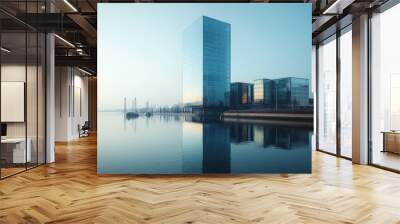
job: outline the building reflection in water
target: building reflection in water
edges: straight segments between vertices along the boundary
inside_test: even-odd
[[[156,114],[151,117],[141,116],[135,119],[119,118],[124,117],[123,113],[115,115],[111,113],[104,113],[103,116],[109,116],[111,120],[107,122],[109,132],[103,136],[103,144],[108,143],[104,146],[116,150],[121,150],[120,157],[113,155],[103,154],[102,158],[113,159],[113,162],[104,163],[101,169],[106,170],[109,163],[115,163],[115,166],[109,169],[113,172],[127,172],[120,168],[121,163],[133,173],[184,173],[189,174],[212,173],[311,173],[311,142],[312,126],[302,124],[276,121],[235,119],[222,121],[217,118],[208,118],[193,116],[186,116],[170,114]],[[120,132],[112,131],[118,122]],[[119,139],[119,145],[115,145],[114,140]],[[103,150],[104,153],[111,153]]]
[[[181,122],[182,118],[182,116],[178,114],[161,114],[159,115],[160,121],[168,122],[172,121],[177,122]]]
[[[150,122],[155,122],[157,118],[158,120],[158,121],[162,122],[167,123],[171,121],[178,122],[178,123],[182,121],[182,119],[183,119],[181,115],[161,114],[159,116],[145,117],[145,123],[147,128],[150,127]],[[124,131],[127,131],[127,122],[133,129],[135,133],[136,130],[136,124],[138,119],[139,119],[144,116],[134,117],[128,117],[124,115],[122,115],[123,119],[123,127]]]
[[[310,147],[310,130],[303,127],[282,126],[266,124],[259,124],[237,123],[232,122],[226,123],[216,120],[207,120],[197,117],[185,117],[182,126],[183,173],[227,173],[231,172],[232,161],[231,160],[231,152],[232,144],[252,144],[260,150],[267,149],[279,149],[284,150]]]
[[[136,132],[136,128],[137,118],[139,117],[127,117],[127,116],[123,114],[122,117],[123,115],[123,121],[124,131],[128,130],[127,129],[127,123],[128,121],[130,125],[134,132]]]
[[[205,122],[207,123],[203,123],[203,173],[229,173],[231,164],[230,160],[231,154],[231,150],[229,129],[221,123],[209,123]]]
[[[230,141],[233,143],[238,143],[249,142],[254,141],[254,129],[253,124],[245,124],[235,123],[230,125]]]
[[[231,161],[230,162],[231,151],[230,153],[231,147],[230,142],[229,129],[223,123],[214,121],[214,119],[210,120],[204,120],[203,118],[195,117],[185,117],[185,121],[192,121],[182,123],[182,131],[183,169],[183,173],[229,173]]]
[[[254,142],[259,146],[264,148],[271,147],[277,147],[283,149],[289,149],[296,148],[299,146],[310,145],[309,132],[303,128],[289,127],[284,127],[261,125],[254,125]]]

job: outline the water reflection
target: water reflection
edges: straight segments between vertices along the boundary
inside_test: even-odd
[[[311,169],[311,150],[310,141],[312,128],[294,123],[276,124],[247,121],[222,121],[216,118],[205,118],[190,116],[168,115],[156,115],[149,117],[142,116],[135,119],[124,119],[122,132],[118,135],[119,130],[118,124],[110,122],[100,122],[99,141],[99,173],[194,173],[309,173]],[[102,119],[114,120],[116,113],[102,113]],[[114,131],[110,133],[111,125]]]
[[[260,125],[255,125],[254,128],[254,140],[256,144],[264,148],[272,146],[278,147],[284,149],[290,149],[295,148],[299,146],[306,145],[310,145],[309,133],[302,128],[296,127],[279,127]]]
[[[229,173],[231,160],[230,159],[231,154],[230,135],[229,129],[220,122],[212,121],[198,121],[194,122],[186,122],[182,124],[182,146],[183,168],[183,173]]]
[[[230,126],[230,141],[233,143],[238,143],[249,142],[254,141],[254,125],[250,124],[243,124],[235,123],[231,123]]]

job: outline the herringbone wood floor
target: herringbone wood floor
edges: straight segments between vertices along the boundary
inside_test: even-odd
[[[400,175],[368,166],[353,165],[348,161],[318,152],[313,152],[313,175],[271,175],[211,176],[97,176],[96,171],[96,139],[91,137],[74,142],[57,145],[57,163],[40,167],[10,178],[0,181],[0,223],[212,223],[386,223],[400,223]]]

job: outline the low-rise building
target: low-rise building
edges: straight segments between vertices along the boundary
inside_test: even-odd
[[[231,106],[244,105],[253,103],[253,86],[255,85],[248,83],[236,82],[230,84],[230,98]]]
[[[274,80],[268,79],[258,79],[254,81],[254,103],[257,104],[262,104],[269,107],[273,107],[275,104],[275,84]]]
[[[288,77],[274,80],[275,81],[277,106],[279,108],[289,108],[304,107],[309,106],[309,79],[303,78]]]
[[[310,105],[309,100],[309,79],[292,77],[285,77],[287,78],[273,79],[275,80],[267,79],[258,79],[254,81],[254,104],[261,104],[269,108],[281,109],[288,108],[305,107]]]

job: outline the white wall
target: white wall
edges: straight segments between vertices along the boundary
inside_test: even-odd
[[[84,76],[84,74],[75,68],[69,67],[56,67],[55,98],[55,141],[67,141],[79,138],[78,125],[83,125],[88,119],[88,77]]]
[[[12,138],[22,138],[26,135],[29,140],[31,150],[32,160],[34,162],[44,163],[45,137],[45,116],[44,107],[45,93],[44,74],[41,66],[31,65],[25,66],[25,64],[17,63],[6,63],[1,66],[1,82],[24,82],[26,86],[26,107],[24,102],[20,112],[21,113],[26,113],[26,120],[24,119],[20,122],[5,122],[7,125],[7,137]],[[2,107],[1,109],[3,113],[5,112],[18,113],[15,111],[6,111],[8,110],[12,110],[12,108]],[[2,95],[2,98],[8,98],[7,95]],[[39,161],[35,161],[38,157]]]
[[[55,141],[68,141],[68,122],[69,112],[68,110],[69,106],[68,102],[69,98],[68,94],[70,82],[69,68],[65,67],[56,67],[55,70]]]
[[[71,124],[72,128],[71,131],[71,135],[75,138],[79,136],[78,129],[78,127],[77,129],[78,124],[83,125],[85,121],[88,121],[88,77],[84,77],[80,75],[83,73],[79,73],[79,75],[74,74],[74,93],[75,95],[73,97],[75,101],[74,104],[74,108],[72,108],[72,117]]]
[[[6,65],[2,65],[1,70],[1,81],[5,82],[10,81],[16,81],[25,82],[26,69],[25,64],[23,65],[13,64],[10,64]],[[7,137],[24,137],[25,135],[25,122],[8,122],[7,125]],[[28,71],[29,70],[33,67],[28,67]],[[6,110],[6,108],[2,108],[2,110]],[[30,72],[27,73],[30,74]]]
[[[22,82],[26,83],[26,74],[28,77],[29,85],[33,85],[36,86],[36,80],[32,81],[31,75],[36,77],[36,67],[32,66],[28,66],[15,64],[6,64],[1,66],[1,76],[2,74],[1,81],[4,82],[14,82],[12,81]],[[36,113],[31,113],[32,107],[35,111],[37,106],[36,103],[36,88],[27,88],[27,104],[30,108],[28,111],[27,116],[28,122],[34,122],[35,124],[28,123],[28,138],[30,133],[30,127],[32,130],[36,130],[36,121],[37,117]],[[25,130],[26,122],[7,122],[7,133],[8,137],[25,137]],[[2,110],[6,110],[8,108],[2,108]],[[30,103],[34,102],[34,104]]]

